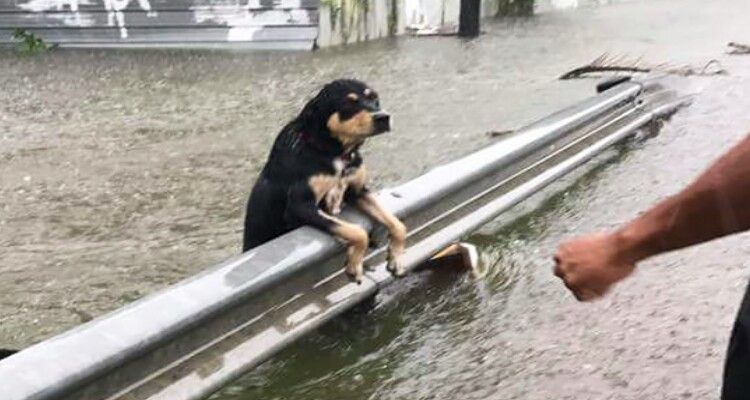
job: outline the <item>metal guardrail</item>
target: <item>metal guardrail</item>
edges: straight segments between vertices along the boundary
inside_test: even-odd
[[[361,285],[354,284],[341,272],[344,259],[343,247],[332,237],[305,226],[162,291],[0,361],[0,391],[3,400],[40,399],[183,400],[204,398],[260,363],[300,337],[376,293],[394,280],[384,267],[384,247],[371,251],[365,262],[372,267]],[[688,101],[655,80],[624,83],[579,104],[552,115],[466,157],[437,168],[409,182],[378,194],[383,205],[404,220],[409,230],[404,262],[411,269],[451,242],[457,240],[616,143],[672,112]],[[372,230],[372,224],[360,214],[347,209],[344,216]],[[383,232],[376,227],[375,237],[383,237]]]

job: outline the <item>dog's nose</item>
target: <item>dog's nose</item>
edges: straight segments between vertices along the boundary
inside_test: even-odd
[[[383,111],[379,111],[372,114],[374,130],[373,135],[381,134],[387,132],[391,131],[391,115]]]

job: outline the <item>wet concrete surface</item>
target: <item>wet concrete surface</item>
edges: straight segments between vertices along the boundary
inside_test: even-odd
[[[504,228],[496,223],[473,237],[490,272],[483,278],[437,274],[407,279],[399,291],[369,314],[353,315],[330,324],[217,395],[220,399],[690,399],[717,399],[723,353],[733,316],[747,278],[748,235],[742,235],[650,260],[605,300],[582,306],[551,275],[549,257],[558,242],[573,235],[614,227],[685,184],[750,127],[750,59],[724,55],[726,41],[750,41],[750,4],[740,1],[656,0],[546,13],[530,19],[495,21],[486,25],[487,34],[469,43],[452,38],[407,38],[308,54],[200,52],[129,52],[59,51],[33,58],[0,53],[0,277],[0,347],[23,347],[180,280],[239,251],[244,199],[277,130],[325,80],[352,75],[368,81],[381,92],[385,106],[396,114],[397,131],[368,143],[366,155],[376,188],[411,178],[435,165],[489,143],[484,131],[515,128],[591,94],[592,80],[560,82],[555,77],[606,52],[642,58],[647,62],[701,65],[716,57],[731,74],[727,76],[685,79],[685,84],[702,89],[693,106],[678,114],[655,139],[623,149],[555,195],[537,211]]]

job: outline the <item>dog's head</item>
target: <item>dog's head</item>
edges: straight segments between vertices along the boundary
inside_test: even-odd
[[[391,127],[390,115],[381,109],[377,92],[361,81],[349,79],[339,79],[328,84],[311,100],[306,105],[298,118],[301,122],[305,130],[314,135],[322,135],[321,139],[335,139],[345,148],[361,144],[369,137],[390,131]]]

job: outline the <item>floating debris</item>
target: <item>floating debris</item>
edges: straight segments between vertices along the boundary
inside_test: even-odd
[[[563,80],[583,78],[590,74],[608,72],[640,73],[661,72],[669,74],[684,76],[701,76],[724,75],[728,73],[716,59],[712,59],[701,68],[697,68],[687,65],[680,66],[667,63],[655,64],[651,65],[643,62],[641,58],[634,59],[629,59],[625,56],[613,57],[605,53],[588,64],[569,71],[562,75],[559,79]]]
[[[509,135],[515,132],[515,130],[494,130],[486,132],[486,135],[491,138],[495,138],[502,137]]]
[[[728,54],[735,55],[750,55],[750,45],[743,44],[735,42],[729,42],[728,45],[731,49],[732,50],[728,52]]]
[[[458,34],[458,26],[454,25],[434,26],[429,26],[422,24],[415,24],[407,27],[407,31],[412,35],[417,36],[453,36]]]

